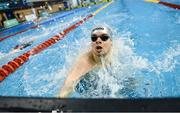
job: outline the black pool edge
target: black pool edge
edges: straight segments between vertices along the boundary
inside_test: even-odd
[[[16,97],[5,97],[1,96],[0,99],[0,112],[50,112],[54,110],[74,112],[130,112],[134,111],[139,112],[179,112],[180,110],[180,98],[143,98],[137,99],[139,98],[129,99],[80,99],[70,98],[66,99],[50,98],[42,98]]]

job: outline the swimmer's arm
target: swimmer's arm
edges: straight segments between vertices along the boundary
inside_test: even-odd
[[[64,98],[64,97],[68,97],[70,93],[74,91],[74,87],[76,82],[79,78],[76,76],[78,76],[77,72],[74,71],[78,71],[75,69],[78,67],[75,67],[68,76],[65,81],[61,89],[59,97]]]
[[[83,65],[87,64],[83,61],[84,60],[80,58],[79,62],[78,60],[75,66],[74,64],[74,66],[72,70],[67,77],[64,83],[64,84],[61,89],[59,97],[64,98],[62,97],[67,97],[70,93],[74,91],[75,84],[75,82],[76,84],[79,79],[83,74],[84,69],[83,66]]]
[[[73,89],[74,84],[73,86],[73,81],[67,79],[64,84],[62,88],[61,89],[59,97],[62,98],[68,97],[71,92],[73,92],[74,87]]]

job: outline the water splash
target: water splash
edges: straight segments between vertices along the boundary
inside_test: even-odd
[[[168,50],[163,52],[159,58],[160,59],[155,60],[152,64],[151,62],[151,68],[152,70],[150,71],[153,71],[157,73],[158,74],[159,74],[163,72],[171,72],[177,67],[175,66],[180,64],[180,61],[178,59],[180,56],[180,44],[175,44],[177,45],[172,45],[172,46],[168,48]]]

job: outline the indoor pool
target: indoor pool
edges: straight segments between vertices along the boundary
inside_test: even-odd
[[[100,25],[109,26],[113,32],[113,45],[116,49],[117,54],[114,60],[117,64],[109,71],[114,74],[110,76],[105,76],[108,74],[99,73],[100,78],[97,82],[99,87],[90,91],[76,91],[71,94],[70,97],[95,98],[135,98],[176,97],[180,97],[180,11],[158,4],[144,2],[144,0],[114,0],[109,6],[102,10],[96,15],[69,33],[61,40],[38,54],[31,56],[30,59],[13,73],[8,76],[5,80],[0,83],[0,96],[20,96],[43,97],[57,97],[70,69],[78,57],[90,47],[91,41],[90,34],[95,25]],[[25,32],[18,34],[0,42],[0,67],[13,59],[52,37],[59,33],[71,25],[84,18],[106,4],[108,3],[103,3],[103,4],[91,6],[84,8],[74,9],[74,10],[52,14],[47,19],[37,23],[29,23],[34,25],[38,25],[39,27],[35,29],[30,29]],[[32,45],[22,50],[14,52],[13,49],[16,45],[29,41],[33,41]],[[176,4],[180,4],[180,0],[164,0],[164,1]],[[1,37],[7,36],[8,31],[3,31]],[[17,28],[11,28],[11,33],[16,32]],[[25,28],[30,25],[24,25],[20,26]]]

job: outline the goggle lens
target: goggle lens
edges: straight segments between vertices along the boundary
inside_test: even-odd
[[[93,35],[92,34],[91,39],[94,43],[98,38],[98,37],[103,41],[107,41],[110,37],[108,35],[102,34],[104,35],[96,36],[98,35]]]

